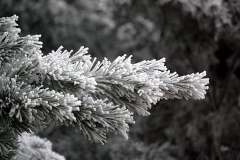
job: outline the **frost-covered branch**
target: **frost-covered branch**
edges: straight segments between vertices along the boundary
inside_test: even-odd
[[[118,57],[117,59],[112,62],[108,61],[106,57],[101,63],[100,61],[96,62],[96,59],[91,60],[91,57],[87,53],[88,48],[81,47],[80,50],[71,56],[72,52],[63,51],[61,46],[56,52],[52,52],[50,55],[44,56],[40,62],[42,68],[42,72],[45,72],[43,77],[45,86],[51,86],[55,89],[63,90],[66,92],[70,92],[77,95],[78,97],[82,97],[84,93],[88,92],[95,97],[103,99],[107,98],[109,101],[125,106],[132,111],[135,111],[142,115],[148,115],[147,109],[150,108],[152,103],[155,104],[161,99],[176,98],[183,98],[187,99],[191,98],[196,99],[204,99],[205,97],[208,81],[208,79],[202,77],[206,76],[206,72],[205,72],[178,77],[177,73],[172,73],[164,66],[165,58],[158,60],[144,61],[134,64],[131,63],[131,56],[126,58],[126,55]]]
[[[202,77],[207,76],[205,72],[183,76],[179,76],[175,73],[171,73],[164,64],[165,59],[147,61],[131,64],[131,57],[121,56],[111,62],[105,58],[103,61],[97,61],[96,58],[92,59],[88,52],[88,48],[82,47],[75,53],[63,51],[63,47],[44,56],[40,50],[42,43],[38,41],[39,36],[33,36],[19,37],[20,30],[16,28],[17,15],[9,18],[0,18],[0,55],[1,59],[0,80],[0,107],[1,125],[11,129],[11,133],[18,134],[25,132],[34,132],[51,121],[61,125],[73,126],[82,132],[86,138],[92,141],[98,142],[102,144],[106,142],[106,133],[113,132],[123,135],[127,139],[127,133],[129,129],[128,123],[134,123],[132,114],[136,112],[141,115],[149,115],[148,109],[162,99],[174,98],[197,99],[204,99],[207,89],[208,79]],[[10,150],[1,150],[2,155],[6,155]],[[0,146],[6,146],[9,144],[2,142],[0,137]]]

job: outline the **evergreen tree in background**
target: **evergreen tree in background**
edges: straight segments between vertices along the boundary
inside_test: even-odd
[[[1,120],[0,131],[0,159],[10,159],[15,153],[18,147],[18,136],[25,132],[36,132],[51,122],[61,125],[72,126],[82,132],[85,137],[91,141],[97,142],[102,144],[106,143],[106,133],[111,132],[120,134],[127,139],[128,137],[129,124],[134,123],[133,116],[134,112],[144,116],[149,115],[148,109],[162,99],[176,98],[195,99],[204,99],[205,97],[208,81],[205,72],[181,76],[176,73],[171,73],[164,65],[165,59],[144,61],[137,63],[131,63],[131,57],[120,56],[112,62],[105,58],[103,61],[98,61],[87,54],[88,48],[81,47],[76,53],[64,51],[62,47],[44,56],[41,50],[42,44],[39,40],[40,35],[19,37],[20,29],[16,27],[17,16],[0,18],[0,102],[0,115]]]

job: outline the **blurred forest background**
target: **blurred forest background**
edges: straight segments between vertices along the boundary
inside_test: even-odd
[[[172,72],[176,71],[179,75],[183,75],[206,70],[210,83],[208,93],[205,100],[198,101],[188,100],[163,100],[150,110],[151,115],[147,117],[135,116],[136,124],[130,127],[130,138],[126,142],[122,137],[114,135],[108,135],[108,141],[106,145],[93,144],[83,138],[82,133],[76,133],[74,128],[51,125],[43,131],[39,132],[39,136],[48,138],[53,144],[53,150],[65,156],[67,160],[200,160],[240,160],[240,55],[240,1],[236,0],[0,0],[0,17],[18,15],[19,19],[18,24],[22,30],[21,35],[36,34],[41,34],[43,43],[42,51],[46,54],[62,45],[65,49],[77,51],[80,46],[90,47],[90,54],[100,60],[106,57],[112,60],[122,54],[133,55],[133,61],[137,62],[142,60],[166,58],[166,65]]]

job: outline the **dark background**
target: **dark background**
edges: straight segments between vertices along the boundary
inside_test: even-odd
[[[150,110],[151,115],[147,117],[135,116],[136,124],[130,126],[129,140],[125,141],[122,137],[109,134],[107,143],[103,146],[99,144],[93,144],[84,139],[82,135],[73,128],[51,125],[43,131],[39,132],[40,136],[48,138],[53,144],[53,150],[65,156],[67,160],[112,160],[140,160],[231,160],[240,159],[240,56],[239,46],[240,42],[240,1],[234,0],[88,0],[0,0],[0,17],[11,16],[15,14],[19,16],[18,23],[22,31],[21,36],[38,34],[42,35],[43,46],[42,50],[44,54],[48,54],[52,50],[56,50],[61,44],[65,49],[77,51],[82,45],[90,48],[89,53],[100,60],[106,57],[112,60],[122,54],[133,55],[133,62],[149,59],[159,59],[166,56],[166,65],[172,72],[176,71],[180,75],[189,74],[206,70],[207,76],[210,80],[209,89],[205,100],[198,101],[188,100],[163,100]]]

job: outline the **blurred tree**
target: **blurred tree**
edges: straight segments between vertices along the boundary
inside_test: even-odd
[[[238,67],[240,63],[239,42],[239,11],[240,2],[236,1],[223,1],[219,0],[195,1],[190,0],[176,1],[172,0],[144,1],[139,1],[129,0],[128,3],[120,4],[115,1],[105,1],[114,7],[116,12],[126,17],[124,22],[120,22],[133,26],[132,30],[140,28],[137,20],[139,16],[143,17],[152,23],[154,27],[153,32],[155,36],[151,38],[150,34],[143,40],[139,42],[133,50],[142,55],[140,45],[142,42],[144,52],[155,57],[164,56],[172,61],[168,63],[169,67],[181,73],[186,73],[206,69],[210,76],[211,83],[210,91],[206,100],[199,103],[192,102],[187,104],[183,102],[176,102],[179,104],[170,104],[173,102],[161,102],[159,107],[152,108],[152,112],[153,119],[140,119],[142,125],[135,129],[133,135],[138,136],[140,140],[150,143],[155,143],[157,138],[161,145],[167,141],[170,142],[170,149],[172,154],[179,159],[235,159],[240,155],[236,152],[239,146],[232,142],[231,136],[240,141],[240,136],[237,136],[239,123],[236,117],[239,113],[239,100],[240,94],[239,89],[240,85],[238,77]],[[152,41],[156,36],[158,41]],[[233,131],[229,128],[237,128]],[[177,150],[171,150],[174,146]],[[136,42],[134,38],[130,41]],[[141,28],[140,31],[145,31]],[[128,45],[130,43],[125,41]]]

